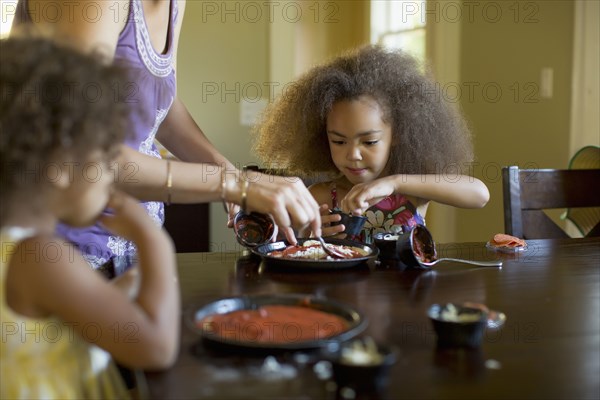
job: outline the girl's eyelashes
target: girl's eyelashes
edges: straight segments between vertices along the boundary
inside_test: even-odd
[[[377,144],[378,142],[379,144],[379,140],[371,140],[362,142],[364,145],[368,146],[372,146]],[[337,145],[342,145],[346,143],[346,141],[340,140],[330,140],[331,143]]]

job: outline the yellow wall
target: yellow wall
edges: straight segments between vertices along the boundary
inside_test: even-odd
[[[268,97],[268,16],[264,13],[258,19],[256,10],[248,6],[244,7],[244,2],[218,2],[188,1],[179,44],[177,65],[178,83],[178,92],[197,122],[211,141],[230,161],[240,166],[257,161],[249,152],[250,145],[249,128],[240,124],[240,108],[243,100],[253,101],[258,97]],[[226,218],[221,204],[211,204],[210,239],[212,250],[232,250],[237,247],[232,231],[225,227]]]
[[[534,168],[566,168],[568,163],[571,86],[571,65],[573,44],[573,17],[574,7],[572,1],[533,1],[512,2],[480,1],[479,12],[474,12],[473,22],[462,20],[460,65],[461,69],[462,94],[460,101],[471,123],[475,138],[475,150],[479,162],[474,173],[487,184],[491,193],[491,200],[483,210],[457,210],[457,241],[482,240],[497,232],[503,232],[503,207],[500,168],[506,165],[517,165]],[[551,67],[554,71],[554,94],[550,100],[540,97],[540,74],[543,67]],[[501,16],[495,18],[493,12],[498,5]],[[471,98],[466,83],[474,87]],[[488,14],[482,12],[489,3]]]

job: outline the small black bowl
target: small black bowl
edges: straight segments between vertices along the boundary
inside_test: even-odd
[[[331,214],[337,214],[341,216],[341,221],[332,222],[331,225],[336,225],[343,224],[345,227],[345,231],[341,232],[351,236],[359,235],[368,217],[362,216],[357,216],[342,212],[341,210],[336,209],[331,211]]]
[[[354,359],[347,357],[353,350],[353,346],[357,343],[363,343],[359,338],[358,340],[342,343],[333,343],[324,350],[325,358],[331,362],[332,368],[333,378],[339,388],[348,387],[360,392],[376,392],[384,390],[388,383],[390,370],[392,366],[396,361],[396,352],[386,346],[376,345],[378,355],[380,359],[368,361],[360,358]]]
[[[377,233],[373,235],[374,242],[380,253],[379,257],[383,260],[399,260],[401,247],[398,245],[401,243],[400,239],[402,236],[402,234],[384,233]]]
[[[427,269],[431,268],[422,262],[436,260],[437,254],[435,243],[429,230],[423,225],[417,225],[413,227],[404,229],[402,233],[397,234],[381,233],[374,234],[374,239],[375,245],[380,249],[380,259],[385,260],[400,260],[407,266],[412,268]]]
[[[498,328],[503,325],[506,318],[504,314],[494,311],[487,310],[485,306],[473,307],[449,303],[445,305],[434,304],[429,308],[427,313],[431,321],[438,338],[438,347],[461,347],[476,348],[480,346],[482,341],[483,335],[487,327],[494,329]]]

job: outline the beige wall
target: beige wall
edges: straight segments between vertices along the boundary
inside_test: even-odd
[[[478,1],[481,11],[490,2],[487,18],[483,12],[474,12],[473,22],[462,21],[460,65],[462,94],[460,102],[472,124],[475,140],[475,148],[479,164],[475,169],[475,175],[484,180],[490,189],[491,199],[487,206],[480,210],[457,210],[457,241],[481,240],[489,237],[494,233],[503,231],[503,211],[500,167],[508,165],[537,168],[566,168],[568,161],[571,88],[571,65],[573,46],[573,19],[574,7],[572,1],[542,1],[512,2]],[[542,98],[540,94],[540,72],[543,67],[551,67],[554,71],[554,93],[551,99]],[[496,21],[491,6],[500,6],[501,17]],[[469,96],[466,82],[473,86],[473,97]]]
[[[258,97],[268,97],[268,17],[263,13],[262,17],[257,18],[256,9],[249,7],[244,8],[244,2],[218,2],[188,1],[178,51],[178,92],[197,122],[214,145],[234,164],[241,165],[257,161],[249,152],[250,145],[249,128],[240,124],[240,108],[243,100],[253,101]],[[210,239],[212,251],[238,249],[231,230],[225,227],[226,218],[221,204],[211,204]]]
[[[481,1],[471,3],[470,12],[463,3],[461,20],[453,20],[449,9],[439,8],[439,16],[449,22],[453,31],[460,30],[457,58],[449,61],[457,70],[443,76],[445,83],[460,88],[459,98],[448,91],[449,98],[461,105],[472,125],[479,164],[474,169],[475,174],[488,184],[493,199],[483,210],[459,210],[450,218],[432,216],[433,232],[440,232],[440,240],[476,241],[485,240],[494,233],[503,231],[500,167],[509,164],[555,168],[566,167],[569,154],[570,89],[574,7],[571,1]],[[240,99],[256,95],[253,87],[264,86],[263,97],[269,97],[267,85],[283,85],[311,66],[348,48],[368,41],[368,1],[326,1],[318,3],[318,8],[307,9],[313,2],[279,1],[268,16],[264,7],[260,19],[251,7],[244,8],[244,4],[262,5],[264,2],[212,2],[188,1],[179,52],[179,91],[190,110],[209,138],[232,162],[242,165],[256,160],[250,153],[249,128],[239,123]],[[236,248],[232,233],[224,227],[224,215],[220,204],[212,204],[211,239],[214,250]],[[554,68],[554,98],[542,99],[539,94],[540,72],[543,67]],[[438,48],[438,62],[444,63],[444,50]],[[302,18],[296,19],[295,9],[301,3]],[[450,226],[455,217],[456,227]]]

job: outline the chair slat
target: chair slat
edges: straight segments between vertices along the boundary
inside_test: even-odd
[[[600,169],[555,170],[545,169],[520,169],[516,166],[504,167],[502,171],[503,183],[504,217],[505,232],[509,234],[527,239],[554,238],[570,237],[542,211],[546,209],[592,207],[600,207]],[[587,236],[600,235],[599,224]]]
[[[526,169],[519,171],[519,175],[522,209],[545,209],[575,207],[592,207],[600,205],[600,170],[538,170]]]
[[[569,237],[560,226],[559,226],[553,221],[541,210],[523,210],[523,224],[524,228],[523,239],[550,238],[567,238]]]

